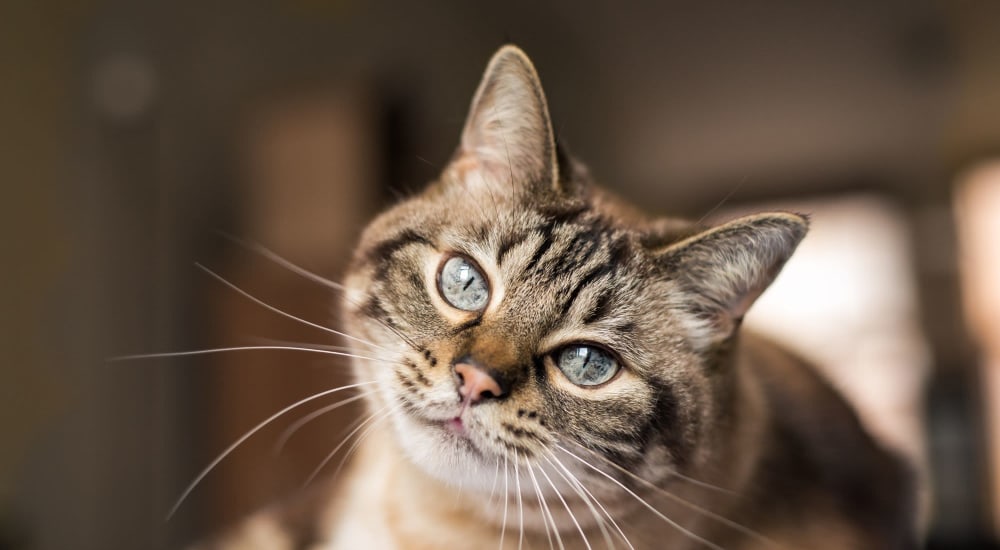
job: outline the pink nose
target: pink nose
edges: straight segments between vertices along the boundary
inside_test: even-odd
[[[457,363],[454,367],[454,371],[458,378],[458,391],[463,398],[468,399],[471,403],[475,403],[484,399],[501,397],[504,393],[498,382],[483,370],[473,365],[466,363]]]

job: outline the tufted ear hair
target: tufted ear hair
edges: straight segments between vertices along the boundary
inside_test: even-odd
[[[554,135],[543,90],[538,76],[531,62],[524,52],[515,46],[507,45],[496,52],[489,63],[473,100],[464,127],[459,148],[445,172],[445,180],[456,181],[471,188],[485,186],[505,192],[527,190],[533,192],[556,189],[559,181],[559,172]]]
[[[746,216],[696,234],[653,252],[671,278],[679,284],[678,305],[687,314],[688,324],[696,349],[703,351],[733,335],[747,310],[773,281],[805,235],[808,229],[808,218],[799,214],[775,212]]]

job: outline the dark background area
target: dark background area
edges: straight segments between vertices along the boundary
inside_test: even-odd
[[[316,323],[333,318],[331,293],[259,259],[217,233],[218,229],[256,240],[325,275],[336,278],[364,221],[380,207],[432,180],[455,147],[471,94],[492,51],[509,40],[526,49],[542,75],[558,133],[606,186],[658,213],[700,217],[726,198],[735,203],[868,192],[899,206],[911,228],[921,316],[934,367],[927,398],[929,454],[936,486],[931,538],[934,548],[985,547],[997,538],[976,349],[961,312],[952,204],[955,179],[967,167],[1000,154],[1000,2],[985,1],[591,3],[587,2],[412,3],[299,0],[286,2],[10,1],[0,5],[0,242],[3,255],[0,367],[0,548],[175,548],[292,491],[329,448],[319,425],[278,457],[269,451],[276,432],[266,432],[205,480],[168,524],[162,519],[179,492],[212,457],[256,422],[321,385],[343,380],[343,372],[311,357],[280,353],[108,363],[107,358],[125,354],[194,349],[267,339],[302,340],[301,330],[234,295],[192,264],[199,261],[246,289]]]

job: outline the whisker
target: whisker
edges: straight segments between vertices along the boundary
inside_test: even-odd
[[[307,351],[326,352],[332,355],[339,355],[356,359],[373,361],[389,365],[394,365],[406,367],[408,364],[401,361],[361,355],[354,352],[354,348],[347,346],[340,346],[285,340],[261,338],[265,342],[272,342],[276,345],[284,345],[291,346],[301,351]]]
[[[256,253],[294,273],[319,284],[344,293],[344,298],[353,305],[358,306],[356,302],[347,298],[347,288],[343,285],[327,278],[321,276],[294,263],[259,243],[252,243],[220,230],[217,230],[218,234],[244,248]],[[372,317],[372,319],[397,336],[412,348],[417,350],[419,346],[399,330],[380,319]]]
[[[535,490],[542,514],[543,524],[545,528],[546,535],[550,549],[554,548],[550,528],[550,522],[555,530],[558,538],[558,527],[557,527],[545,500],[542,494],[542,491],[537,481],[531,462],[527,462],[528,469],[531,480]],[[565,550],[560,538],[558,539],[560,550]]]
[[[715,550],[724,550],[723,548],[690,531],[665,515],[623,484],[605,472],[587,462],[566,449],[560,445],[556,444],[555,447],[561,450],[568,455],[607,479],[619,487],[660,518],[693,540]]]
[[[735,497],[740,497],[741,495],[735,491],[692,478],[683,474],[672,468],[668,468],[670,475],[688,483],[694,485],[720,493]]]
[[[268,338],[260,337],[254,339],[264,343],[275,345],[290,345],[331,351],[348,352],[353,352],[354,348],[347,346],[333,345],[308,342],[303,342],[291,340],[286,340],[274,338]]]
[[[772,547],[779,547],[776,542],[755,531],[721,515],[706,509],[670,492],[663,488],[629,471],[606,457],[593,453],[594,456],[605,462],[617,470],[634,479],[641,484],[670,499],[692,510],[696,511],[729,527],[761,542]]]
[[[213,460],[208,466],[203,469],[185,489],[169,511],[165,519],[168,522],[175,514],[181,505],[202,480],[225,458],[230,454],[240,445],[264,427],[288,412],[304,404],[331,394],[376,383],[375,381],[368,381],[342,386],[317,393],[296,402],[282,409],[254,427],[238,439]]]
[[[504,502],[502,526],[499,544],[498,548],[502,550],[504,540],[507,521],[509,502],[509,491],[508,459],[506,454],[504,454]]]
[[[523,546],[524,531],[523,518],[523,510],[522,497],[520,483],[520,477],[518,465],[518,454],[516,448],[514,451],[514,476],[517,493],[517,502],[519,510],[519,534],[518,549],[521,550]]]
[[[742,495],[735,491],[693,478],[682,473],[673,468],[665,467],[671,476],[696,486],[734,497],[741,497]],[[603,460],[608,460],[607,458],[591,449],[588,448],[575,442],[571,442],[575,447]]]
[[[354,435],[363,428],[377,420],[376,417],[380,419],[386,417],[400,407],[391,408],[387,405],[369,415],[367,419],[356,427],[346,436],[342,440],[323,460],[312,472],[303,484],[303,487],[309,486],[322,470],[342,447],[349,442]]]
[[[631,549],[632,547],[627,538],[604,507],[600,503],[582,484],[553,454],[549,453],[541,456],[553,467],[554,471],[562,477],[571,487],[586,505],[593,515],[604,538],[607,548],[614,548],[615,546],[609,533],[606,528],[607,521],[598,512],[594,505],[596,503],[619,532]],[[559,470],[566,470],[564,473]]]
[[[308,352],[341,357],[346,357],[364,360],[388,363],[397,363],[376,358],[358,355],[351,353],[297,346],[269,345],[253,345],[251,346],[234,346],[181,351],[126,355],[108,358],[107,362],[117,362],[146,359],[186,357],[221,353],[245,351],[276,350]]]
[[[370,420],[372,415],[363,415],[351,421],[338,435],[341,440],[342,440],[351,435],[348,433],[357,428],[362,424]],[[337,466],[339,467],[331,477],[332,479],[336,479],[340,472],[341,466],[343,466],[343,462]],[[386,408],[384,407],[372,414],[376,414]]]
[[[499,457],[496,457],[496,465],[494,478],[491,487],[489,502],[489,506],[492,507],[495,496],[495,492],[497,487],[497,483],[499,475]]]
[[[346,287],[341,284],[327,278],[321,276],[294,263],[261,244],[247,241],[222,230],[215,231],[226,239],[246,249],[256,253],[277,264],[309,280],[342,292],[346,291]]]
[[[369,427],[356,438],[354,442],[343,455],[332,477],[337,478],[351,456],[359,449],[362,442],[373,433],[376,426],[380,423],[391,417],[392,413],[403,407],[400,404],[387,411],[383,416],[373,421]],[[389,405],[380,410],[385,410]]]
[[[273,454],[279,454],[294,434],[304,426],[313,420],[336,409],[357,401],[375,393],[375,389],[334,403],[323,407],[306,415],[298,420],[287,428],[285,430],[278,439],[273,450]]]
[[[748,178],[745,177],[733,188],[715,205],[695,222],[695,225],[699,225],[732,198],[733,195],[746,184]]]
[[[416,159],[433,168],[437,169],[438,167],[436,164],[419,155],[414,155]]]
[[[257,304],[273,312],[311,327],[352,340],[371,347],[384,351],[391,351],[381,346],[328,327],[306,320],[286,312],[259,299],[211,270],[200,263],[196,262],[195,266],[202,270],[215,279],[236,292]]]
[[[540,472],[545,478],[568,513],[577,530],[580,534],[587,549],[592,550],[589,540],[575,516],[571,508],[546,472],[540,468]]]

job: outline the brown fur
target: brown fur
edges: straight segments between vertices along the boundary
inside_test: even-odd
[[[370,343],[354,345],[356,352],[379,360],[355,362],[358,379],[378,381],[369,402],[374,426],[339,495],[320,501],[313,541],[317,548],[479,549],[520,547],[539,548],[558,543],[568,548],[613,546],[643,548],[911,548],[915,544],[907,469],[867,436],[852,410],[809,366],[768,343],[738,331],[743,314],[771,282],[807,231],[807,219],[792,213],[765,213],[706,228],[678,220],[651,220],[594,186],[584,170],[557,148],[539,80],[528,58],[515,47],[505,47],[492,59],[473,103],[457,154],[440,179],[424,193],[381,214],[364,233],[346,282],[343,321],[351,334]],[[435,285],[442,265],[454,253],[466,258],[489,284],[490,298],[483,311],[465,311],[451,305]],[[591,388],[574,384],[557,365],[558,350],[583,343],[606,349],[621,367],[611,379]],[[484,369],[503,391],[470,404],[457,393],[454,366],[458,361]],[[248,530],[267,531],[273,513],[250,521]],[[446,427],[460,417],[463,436]]]

